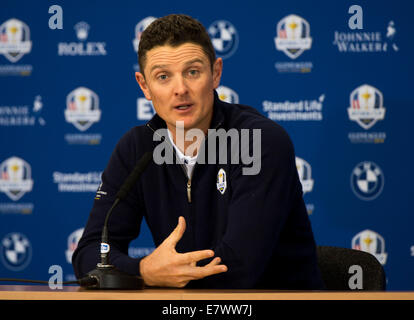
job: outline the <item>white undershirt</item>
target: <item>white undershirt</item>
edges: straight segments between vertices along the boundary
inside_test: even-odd
[[[193,171],[193,169],[197,159],[197,156],[192,157],[184,155],[181,151],[175,144],[172,136],[169,129],[168,131],[168,135],[171,142],[175,149],[178,156],[180,160],[185,166],[187,173],[188,177],[191,179]]]

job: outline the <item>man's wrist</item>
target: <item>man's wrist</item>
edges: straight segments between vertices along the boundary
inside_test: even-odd
[[[139,276],[143,279],[144,283],[146,286],[150,286],[150,285],[146,279],[147,278],[146,276],[145,261],[146,257],[144,257],[140,260],[139,265]]]

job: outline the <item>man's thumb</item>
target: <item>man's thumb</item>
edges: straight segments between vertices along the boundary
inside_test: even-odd
[[[176,227],[169,236],[168,238],[167,238],[172,246],[175,247],[176,245],[182,237],[185,231],[186,227],[186,223],[184,217],[180,216],[178,220],[178,223]]]

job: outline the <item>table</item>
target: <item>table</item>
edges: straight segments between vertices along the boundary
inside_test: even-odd
[[[209,301],[214,300],[300,300],[394,300],[409,300],[414,301],[414,292],[410,291],[404,291],[394,292],[390,291],[380,292],[366,292],[362,291],[346,292],[314,291],[291,291],[269,290],[220,290],[172,289],[163,289],[153,288],[133,291],[123,290],[89,290],[81,288],[77,286],[65,286],[61,289],[51,290],[48,286],[38,285],[0,285],[0,300],[149,300],[205,300]]]

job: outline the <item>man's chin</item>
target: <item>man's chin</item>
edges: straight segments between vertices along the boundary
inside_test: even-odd
[[[184,117],[186,118],[178,118],[175,122],[174,126],[178,129],[182,129],[187,130],[196,127],[196,124],[194,120],[188,117]]]

